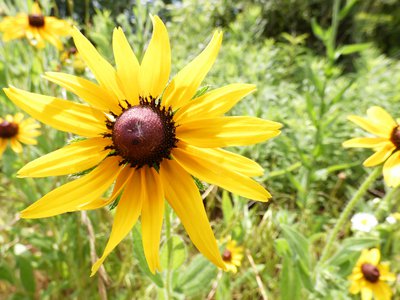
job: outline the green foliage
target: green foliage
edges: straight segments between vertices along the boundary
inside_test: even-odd
[[[390,192],[380,178],[369,190],[355,210],[375,213],[380,223],[371,233],[353,232],[347,220],[334,243],[330,257],[323,263],[318,262],[328,234],[366,173],[361,163],[371,152],[367,150],[344,150],[341,145],[344,140],[365,134],[345,119],[350,114],[364,115],[370,105],[380,105],[399,119],[400,84],[400,63],[397,56],[389,58],[376,47],[395,54],[399,45],[392,42],[400,31],[398,1],[263,1],[201,1],[185,0],[179,1],[89,1],[89,8],[86,1],[42,1],[45,10],[63,16],[72,16],[76,24],[95,43],[101,54],[113,63],[111,36],[115,25],[121,26],[140,60],[151,35],[150,14],[159,14],[166,22],[171,40],[174,74],[200,52],[208,42],[216,25],[224,28],[224,42],[217,61],[196,95],[230,83],[239,82],[256,84],[258,90],[244,99],[227,114],[251,115],[284,123],[282,134],[268,142],[246,147],[232,147],[228,149],[254,159],[266,170],[265,175],[255,178],[269,189],[274,198],[268,203],[253,202],[194,179],[201,192],[207,192],[204,202],[216,238],[223,240],[229,235],[245,248],[244,258],[237,274],[223,273],[197,252],[175,214],[169,212],[171,236],[165,223],[160,248],[162,271],[153,275],[147,266],[138,223],[131,233],[109,256],[105,264],[105,275],[89,277],[92,263],[91,250],[101,255],[111,230],[114,210],[106,209],[88,212],[88,217],[95,235],[91,237],[89,227],[79,212],[41,220],[18,220],[18,212],[51,190],[69,180],[65,178],[16,179],[16,171],[28,162],[74,141],[74,137],[43,125],[37,146],[24,147],[24,153],[17,155],[7,148],[0,162],[0,299],[105,299],[99,290],[103,283],[107,299],[168,299],[205,299],[210,295],[217,299],[259,299],[264,291],[269,299],[350,299],[347,279],[362,249],[379,246],[384,261],[391,261],[391,271],[399,274],[400,224],[385,221],[386,217],[399,210],[400,204],[398,194]],[[61,64],[59,52],[48,45],[43,51],[34,50],[24,39],[7,43],[0,41],[0,83],[3,88],[8,85],[81,102],[73,95],[40,77],[46,71],[59,71],[71,74],[77,73],[72,58]],[[27,11],[31,1],[7,1],[0,3],[0,14],[14,14],[19,10]],[[0,115],[19,111],[0,91]],[[80,75],[90,80],[95,80],[87,68],[80,71]],[[395,297],[399,297],[399,287],[392,286]],[[17,245],[24,245],[24,253],[16,251]]]

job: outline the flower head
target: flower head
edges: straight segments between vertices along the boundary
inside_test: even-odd
[[[400,126],[385,110],[377,106],[373,106],[367,110],[367,114],[368,118],[363,118],[355,115],[349,116],[349,120],[360,126],[360,127],[376,136],[376,137],[353,138],[343,143],[343,147],[355,147],[370,148],[376,152],[366,160],[364,162],[364,166],[369,167],[375,166],[384,163],[383,170],[384,179],[388,186],[394,187],[400,184],[400,150]]]
[[[41,134],[38,130],[40,127],[40,125],[36,123],[34,119],[30,118],[23,120],[24,117],[22,113],[16,113],[15,116],[10,115],[6,115],[4,119],[0,117],[0,159],[8,144],[10,144],[11,148],[14,152],[18,153],[22,152],[22,147],[21,143],[34,145],[38,143],[34,138]]]
[[[31,93],[12,87],[4,90],[9,98],[17,105],[32,115],[57,129],[77,134],[88,139],[74,143],[29,163],[19,171],[19,176],[41,177],[75,173],[95,167],[90,173],[53,190],[21,213],[22,218],[39,218],[52,216],[71,211],[100,208],[111,203],[120,195],[110,238],[102,256],[92,268],[92,275],[96,272],[107,256],[129,232],[140,216],[145,255],[152,273],[160,269],[159,250],[165,199],[175,211],[196,247],[217,266],[225,268],[205,211],[201,196],[192,176],[254,200],[267,201],[270,195],[263,187],[250,177],[263,174],[263,170],[258,164],[249,159],[222,149],[226,146],[248,145],[279,135],[279,123],[252,117],[228,117],[222,116],[243,97],[256,90],[252,84],[233,84],[212,91],[192,99],[215,60],[222,41],[222,33],[217,30],[206,48],[168,83],[171,65],[171,55],[168,33],[161,19],[155,15],[152,19],[153,25],[153,34],[140,65],[121,28],[115,29],[113,35],[113,46],[116,69],[103,58],[94,47],[76,28],[73,32],[75,46],[97,80],[98,84],[72,75],[57,73],[46,73],[46,78],[64,87],[86,101],[89,105],[80,104],[50,96]],[[104,201],[101,197],[115,181],[112,195]]]
[[[64,48],[58,36],[65,36],[70,35],[71,27],[68,22],[52,17],[43,15],[38,3],[34,2],[32,5],[32,9],[30,14],[20,13],[14,17],[10,16],[4,18],[2,22],[0,22],[0,32],[3,32],[3,41],[7,42],[8,41],[25,37],[27,38],[30,44],[39,48],[44,48],[46,40],[60,50]]]
[[[237,272],[237,268],[240,267],[242,259],[243,259],[243,247],[239,246],[237,246],[237,242],[234,240],[229,240],[226,245],[222,254],[222,258],[224,262],[226,267],[226,271],[230,272],[235,273]]]
[[[386,281],[395,281],[395,275],[389,272],[389,268],[387,264],[380,263],[380,251],[375,248],[370,250],[363,250],[361,255],[353,269],[352,274],[347,278],[352,282],[349,290],[351,294],[357,294],[361,292],[361,296],[362,300],[369,300],[373,297],[377,300],[390,300],[392,295],[391,290]]]
[[[365,213],[356,213],[351,219],[352,226],[351,227],[353,231],[355,231],[370,232],[378,223],[378,222],[376,218],[373,214]]]

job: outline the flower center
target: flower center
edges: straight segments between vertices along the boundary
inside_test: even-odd
[[[29,16],[28,14],[29,25],[33,27],[39,28],[44,27],[45,23],[45,19],[43,15],[39,14],[30,14]]]
[[[366,263],[361,266],[361,270],[366,280],[372,283],[376,283],[379,279],[380,275],[380,273],[377,267],[371,264]]]
[[[0,124],[0,138],[11,138],[17,135],[19,130],[18,124],[12,122],[4,121],[1,123]]]
[[[232,258],[232,254],[231,251],[230,251],[227,249],[225,249],[222,255],[222,257],[223,261],[228,262],[230,262]]]
[[[175,147],[177,140],[175,137],[175,126],[171,109],[167,109],[161,105],[155,98],[151,97],[149,102],[146,98],[141,98],[140,105],[132,106],[127,102],[127,108],[123,108],[123,112],[118,116],[113,114],[116,118],[115,122],[107,121],[107,127],[112,130],[112,134],[105,134],[104,137],[111,137],[113,142],[112,146],[106,148],[114,150],[113,155],[120,155],[123,159],[120,164],[128,163],[133,167],[139,168],[145,165],[158,168],[162,160],[170,157],[171,150]]]
[[[395,145],[397,149],[400,149],[400,126],[398,126],[394,128],[391,134],[391,139],[390,137],[391,142]]]

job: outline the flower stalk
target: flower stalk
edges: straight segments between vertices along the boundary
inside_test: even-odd
[[[354,208],[359,202],[370,186],[381,174],[381,168],[379,167],[373,170],[365,180],[349,202],[347,204],[345,208],[339,217],[339,218],[331,232],[327,242],[323,249],[319,263],[321,264],[325,262],[328,258],[331,252],[332,247],[334,242],[335,241],[340,230],[348,219],[350,214]]]

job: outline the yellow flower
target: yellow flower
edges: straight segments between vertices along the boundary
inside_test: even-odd
[[[38,3],[34,2],[32,5],[32,10],[30,14],[20,13],[16,16],[13,17],[9,16],[4,18],[2,22],[0,22],[0,32],[3,32],[3,41],[7,42],[11,40],[26,37],[30,43],[30,44],[39,48],[44,48],[46,40],[52,44],[60,50],[64,48],[58,36],[65,36],[70,35],[71,27],[68,22],[52,17],[43,15]]]
[[[0,159],[9,142],[11,147],[14,152],[18,153],[22,152],[22,147],[21,143],[34,145],[38,143],[34,138],[41,134],[37,129],[41,126],[34,121],[30,118],[23,120],[24,117],[22,113],[16,113],[15,116],[7,115],[4,119],[0,117]]]
[[[235,273],[237,272],[237,268],[240,267],[242,259],[243,259],[243,247],[239,246],[237,246],[237,242],[234,240],[229,240],[223,252],[222,257],[226,267],[226,271],[230,272]]]
[[[9,98],[17,105],[33,116],[58,129],[80,135],[88,139],[74,143],[29,163],[19,171],[19,176],[37,177],[63,175],[82,171],[98,166],[88,174],[54,190],[20,213],[23,218],[39,218],[52,216],[71,211],[100,208],[111,203],[121,194],[109,240],[102,256],[92,268],[92,275],[96,272],[107,256],[130,231],[140,215],[145,256],[152,272],[160,269],[159,248],[165,198],[175,211],[196,247],[217,266],[224,268],[225,264],[222,260],[198,190],[192,176],[254,200],[267,201],[270,195],[265,189],[250,177],[262,175],[263,170],[258,164],[249,159],[222,149],[221,147],[246,145],[263,141],[279,134],[280,123],[252,117],[223,117],[224,113],[231,109],[240,99],[255,90],[255,86],[247,84],[233,84],[211,91],[192,100],[201,83],[216,59],[222,40],[222,33],[217,31],[206,48],[174,77],[168,85],[171,65],[171,56],[168,32],[160,18],[152,16],[153,34],[141,63],[136,58],[121,28],[114,30],[112,43],[116,65],[116,69],[103,58],[94,47],[77,29],[72,32],[76,48],[96,78],[99,84],[71,75],[59,73],[47,73],[45,78],[64,87],[86,101],[89,105],[80,104],[54,97],[31,93],[12,87],[4,90]],[[112,196],[105,200],[100,198],[115,181]]]
[[[383,109],[377,106],[373,106],[367,110],[368,119],[353,115],[348,117],[348,119],[367,131],[377,136],[377,137],[354,138],[344,142],[343,147],[354,147],[371,148],[376,152],[363,162],[364,166],[369,167],[378,165],[384,162],[383,171],[384,179],[387,185],[391,187],[394,187],[400,184],[400,150],[400,128],[398,123]]]
[[[361,292],[361,296],[362,300],[369,300],[373,297],[377,300],[390,300],[392,295],[391,289],[385,281],[395,281],[395,275],[389,272],[389,268],[387,264],[380,264],[380,251],[375,248],[370,250],[363,250],[361,255],[353,269],[352,274],[347,278],[352,282],[349,290],[351,294],[357,294]]]

